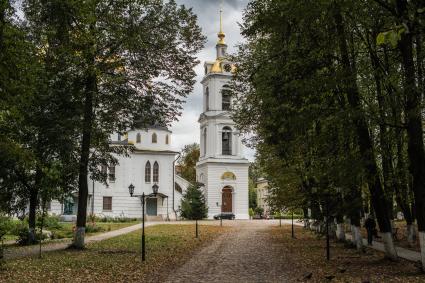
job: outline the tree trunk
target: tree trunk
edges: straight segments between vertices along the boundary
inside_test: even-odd
[[[403,87],[406,100],[405,107],[405,112],[407,124],[408,144],[409,170],[413,178],[413,189],[416,207],[416,217],[418,225],[420,246],[421,250],[422,266],[425,270],[425,156],[421,112],[421,94],[416,85],[416,75],[413,57],[413,44],[411,31],[405,31],[401,36],[398,46],[402,59],[402,64],[404,72]],[[404,23],[404,18],[407,13],[407,0],[397,0],[397,6],[399,7],[400,19]]]
[[[344,242],[346,240],[344,227],[344,223],[337,223],[336,226],[336,237],[338,241],[340,241]]]
[[[29,227],[28,244],[32,244],[36,243],[36,212],[39,202],[38,204],[39,196],[39,188],[41,181],[41,167],[37,166],[35,174],[35,179],[34,186],[30,188],[29,206],[29,210],[28,221]]]
[[[337,241],[341,241],[343,242],[346,240],[344,228],[344,220],[343,215],[339,214],[337,214],[335,218],[336,224],[336,237]],[[341,199],[340,198],[342,204],[342,197]]]
[[[84,113],[83,130],[80,161],[79,166],[79,187],[78,202],[77,225],[73,246],[76,248],[80,249],[84,248],[85,228],[86,224],[87,212],[88,186],[88,166],[90,154],[91,137],[93,120],[93,99],[97,90],[97,84],[95,70],[90,69],[85,82],[85,98]]]
[[[391,225],[388,213],[389,209],[379,176],[375,158],[373,150],[373,146],[368,127],[362,108],[360,101],[360,97],[356,81],[356,75],[350,63],[342,16],[338,6],[336,4],[334,17],[336,25],[337,38],[339,47],[343,72],[342,81],[342,88],[347,94],[348,101],[352,109],[358,113],[352,119],[357,132],[359,143],[359,148],[362,153],[364,166],[366,172],[373,205],[376,215],[381,233],[392,235]],[[393,260],[397,258],[392,237],[384,237],[385,241],[385,255]]]
[[[29,207],[28,223],[29,225],[28,244],[34,244],[36,241],[36,212],[38,204],[38,188],[33,188],[30,190]]]
[[[360,231],[361,227],[360,218],[360,213],[359,211],[355,211],[350,217],[351,228],[352,240],[353,245],[355,245],[358,250],[362,250],[363,248],[363,239]]]
[[[394,178],[394,172],[391,159],[393,159],[391,148],[390,136],[390,132],[388,128],[385,124],[386,117],[389,116],[386,110],[387,108],[382,86],[382,71],[381,71],[379,59],[376,48],[375,40],[369,40],[369,35],[367,35],[368,41],[370,44],[368,49],[373,70],[373,74],[375,82],[376,91],[376,95],[378,103],[380,120],[379,123],[379,135],[382,163],[382,172],[384,191],[387,198],[388,206],[388,214],[391,220],[393,219],[394,215],[393,207],[394,189],[392,181]],[[377,37],[377,33],[373,31],[371,36],[373,39]]]

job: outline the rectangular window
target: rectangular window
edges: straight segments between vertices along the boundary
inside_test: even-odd
[[[115,180],[115,166],[113,165],[108,167],[109,171],[108,177],[109,181],[114,182]]]
[[[112,211],[112,197],[103,197],[103,211]]]

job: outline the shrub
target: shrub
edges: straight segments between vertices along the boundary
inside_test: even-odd
[[[262,216],[264,212],[264,209],[261,207],[256,207],[255,210],[255,214],[260,215],[258,216]]]
[[[44,219],[44,224],[42,225],[46,228],[51,229],[61,229],[62,227],[60,223],[59,222],[59,216],[55,215],[46,215]],[[38,225],[40,228],[41,224],[41,215],[39,215],[37,221],[38,221]]]
[[[95,233],[104,231],[104,229],[102,227],[98,226],[95,224],[90,224],[86,226],[85,232],[88,233]]]
[[[0,241],[6,234],[10,233],[11,229],[13,228],[13,224],[10,218],[6,216],[0,215]]]
[[[53,230],[51,235],[51,239],[56,239],[71,238],[73,234],[73,232],[71,231],[65,231],[57,230]]]
[[[29,241],[29,229],[27,225],[20,225],[15,227],[14,235],[18,236],[17,243],[19,245],[28,245]]]
[[[92,222],[98,222],[107,223],[105,222],[112,223],[121,223],[132,222],[137,221],[137,218],[128,218],[123,216],[117,217],[104,216],[98,217],[100,216],[95,216],[91,218],[89,218],[91,223]]]
[[[48,238],[48,234],[46,234],[40,235],[40,230],[36,231],[36,235],[34,236],[36,237],[35,242],[31,243],[30,242],[29,233],[29,229],[28,225],[24,222],[21,223],[15,227],[14,234],[12,235],[16,235],[18,237],[16,241],[18,245],[22,245],[22,246],[26,245],[35,244],[39,242],[41,240]]]
[[[12,235],[19,236],[22,230],[26,228],[28,231],[28,226],[27,222],[23,221],[19,221],[21,222],[15,222],[10,231],[11,236]]]
[[[249,216],[252,217],[254,216],[254,212],[253,208],[249,208]]]

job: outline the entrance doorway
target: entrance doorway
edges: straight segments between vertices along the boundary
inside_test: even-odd
[[[224,212],[232,212],[232,188],[230,187],[224,187],[222,190],[222,200],[221,211]]]
[[[157,199],[155,198],[147,198],[146,201],[146,214],[150,216],[157,216]]]

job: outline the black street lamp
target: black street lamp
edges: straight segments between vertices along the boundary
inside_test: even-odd
[[[155,183],[152,187],[153,191],[154,192],[148,195],[145,195],[144,191],[141,195],[134,195],[134,191],[135,187],[133,184],[130,184],[128,188],[131,197],[139,197],[142,203],[142,252],[142,261],[145,261],[146,254],[145,249],[145,199],[148,198],[156,196],[158,192],[158,185]]]
[[[291,237],[294,238],[295,238],[294,231],[294,215],[292,210],[291,215]]]

